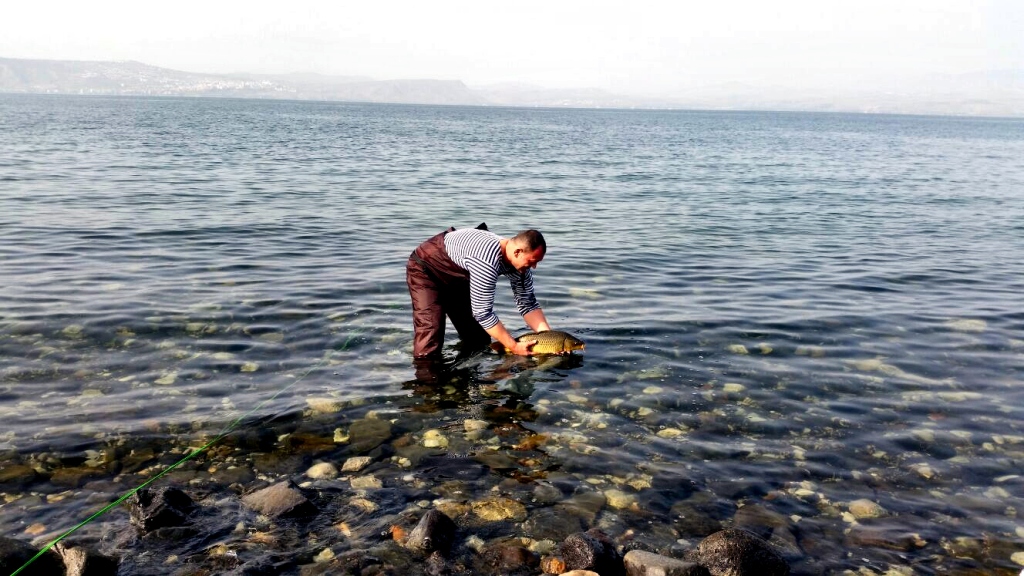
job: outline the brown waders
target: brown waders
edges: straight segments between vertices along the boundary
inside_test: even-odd
[[[407,282],[412,301],[414,330],[414,358],[440,357],[445,333],[445,315],[449,318],[456,329],[463,345],[474,348],[485,347],[491,342],[491,338],[472,315],[469,287],[469,273],[455,263],[448,257],[444,244],[444,236],[456,228],[450,228],[424,242],[412,253],[407,263]],[[486,224],[481,224],[478,229],[486,230]]]

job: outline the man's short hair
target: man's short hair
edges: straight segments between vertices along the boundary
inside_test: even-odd
[[[527,251],[532,252],[539,248],[546,254],[546,242],[542,234],[538,230],[532,229],[520,231],[512,239],[516,244],[526,249]]]

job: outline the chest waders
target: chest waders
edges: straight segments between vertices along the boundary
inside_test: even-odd
[[[484,348],[491,342],[491,338],[472,315],[469,285],[469,273],[451,260],[447,254],[444,244],[444,235],[456,229],[452,227],[424,242],[412,252],[407,263],[407,282],[412,302],[414,331],[414,358],[440,357],[445,333],[445,317],[451,320],[464,346]],[[486,224],[482,224],[476,229],[487,230]]]

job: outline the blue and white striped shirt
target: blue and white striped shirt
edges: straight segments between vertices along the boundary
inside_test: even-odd
[[[493,310],[496,283],[499,275],[505,275],[509,279],[518,310],[522,316],[540,307],[534,295],[532,270],[528,269],[522,274],[505,261],[501,254],[500,245],[500,237],[488,231],[475,229],[461,229],[445,234],[444,244],[448,256],[454,263],[467,271],[470,278],[470,294],[472,314],[485,330],[494,326],[500,321]]]

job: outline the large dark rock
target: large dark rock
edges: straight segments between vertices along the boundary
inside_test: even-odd
[[[707,567],[712,576],[788,576],[790,571],[789,565],[766,541],[749,532],[739,529],[727,529],[711,535],[704,539],[687,559]]]
[[[625,576],[623,561],[614,544],[604,533],[596,529],[592,529],[586,532],[574,534],[565,539],[559,548],[559,555],[564,561],[566,570],[587,570],[596,572],[604,576]]]
[[[195,505],[191,498],[180,489],[173,487],[163,487],[155,489],[144,488],[133,495],[127,500],[131,523],[139,527],[144,533],[161,528],[183,526],[187,524],[189,515],[194,511]]]
[[[61,558],[64,564],[66,576],[117,576],[119,560],[80,546],[66,545],[62,542],[57,544],[54,549]]]
[[[353,453],[357,454],[361,454],[372,450],[390,438],[392,434],[390,422],[385,420],[369,419],[364,419],[353,422],[349,429],[350,447]]]
[[[260,513],[272,518],[297,518],[313,516],[317,513],[317,508],[289,481],[283,481],[247,495],[242,498],[243,505]]]
[[[2,537],[0,537],[0,574],[8,575],[21,568],[37,554],[38,550],[23,541]],[[18,576],[58,576],[64,574],[63,567],[58,556],[50,551],[33,560]]]
[[[427,552],[439,551],[444,555],[448,554],[455,539],[456,525],[448,516],[436,509],[431,509],[420,520],[416,527],[409,534],[405,545],[410,548]]]
[[[625,555],[624,560],[625,569],[628,576],[711,576],[707,568],[698,564],[639,550],[632,550]]]

